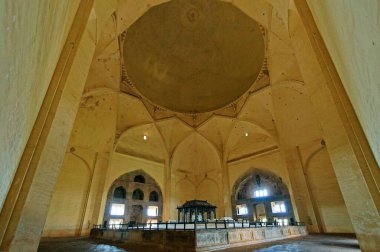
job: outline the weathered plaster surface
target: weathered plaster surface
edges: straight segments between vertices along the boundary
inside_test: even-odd
[[[326,147],[320,144],[320,141],[316,141],[299,146],[304,168],[304,172],[307,183],[309,183],[310,190],[320,216],[324,231],[330,233],[353,233],[352,225],[335,175]]]
[[[380,63],[380,20],[380,1],[366,0],[361,1],[353,0],[336,0],[332,1],[326,0],[308,0],[313,16],[339,74],[344,86],[362,126],[379,165],[380,163],[380,130],[379,126],[380,122],[379,115],[380,101],[378,97],[380,94],[380,87],[379,83],[380,75],[379,67]]]
[[[0,43],[0,74],[1,78],[0,93],[0,163],[0,208],[1,208],[25,146],[35,121],[57,63],[61,51],[80,1],[76,0],[70,1],[11,1],[0,1],[0,32],[1,36]]]
[[[44,236],[72,236],[81,234],[82,231],[88,232],[91,225],[97,223],[97,218],[93,219],[91,215],[84,218],[85,211],[91,212],[98,207],[93,203],[97,201],[97,190],[103,191],[102,180],[106,180],[104,175],[108,167],[103,167],[99,170],[99,164],[109,153],[113,146],[115,127],[116,129],[116,121],[117,93],[111,93],[97,92],[83,98],[78,112],[71,136],[66,152],[65,157],[50,205],[48,214],[44,229]]]
[[[372,238],[378,234],[370,225],[378,220],[374,210],[363,213],[363,207],[373,207],[361,174],[355,167],[357,160],[351,154],[351,146],[341,144],[346,133],[338,120],[333,101],[327,94],[319,65],[312,56],[304,35],[293,29],[303,25],[288,12],[286,2],[272,1],[274,9],[267,1],[230,1],[268,30],[267,55],[269,72],[261,81],[261,89],[250,94],[234,107],[202,117],[168,114],[147,106],[145,101],[125,92],[120,92],[120,51],[117,38],[142,13],[162,1],[121,1],[115,16],[109,16],[116,7],[116,2],[98,0],[90,17],[92,27],[85,32],[86,43],[78,53],[75,71],[70,74],[68,82],[74,83],[56,114],[57,120],[53,127],[54,133],[49,137],[42,162],[44,168],[38,172],[35,184],[30,191],[30,200],[23,211],[22,225],[34,224],[36,228],[29,233],[21,227],[17,234],[19,239],[29,239],[35,247],[49,202],[49,198],[59,171],[59,164],[63,160],[62,170],[50,207],[44,235],[48,236],[77,235],[87,234],[91,224],[101,223],[108,189],[116,178],[127,172],[141,169],[156,180],[164,194],[164,205],[169,206],[171,214],[164,215],[164,219],[176,219],[175,206],[185,200],[197,197],[218,205],[219,217],[231,215],[230,196],[234,182],[252,168],[269,170],[282,177],[289,188],[296,216],[307,222],[309,217],[315,224],[318,212],[326,232],[352,232],[349,214],[354,222],[355,231],[362,234],[372,229]],[[0,6],[16,11],[0,12],[6,21],[0,26],[1,34],[12,33],[2,44],[15,50],[1,51],[1,71],[7,80],[0,95],[0,126],[3,130],[0,134],[0,159],[4,165],[0,167],[0,207],[4,199],[48,85],[78,1],[30,5],[30,10],[16,1],[10,4],[2,2]],[[310,1],[312,10],[375,154],[379,157],[378,132],[376,110],[378,90],[375,52],[378,48],[378,26],[372,28],[378,8],[357,7],[359,1]],[[327,150],[313,155],[315,139],[319,140],[326,136]],[[76,120],[68,148],[65,148],[75,116]],[[346,194],[344,200],[352,205],[347,210],[339,189]],[[81,97],[87,73],[86,94]],[[108,91],[102,95],[95,95],[101,88]],[[76,116],[76,109],[82,98],[81,108]],[[288,13],[294,23],[288,26]],[[19,20],[18,12],[24,15],[25,19]],[[369,221],[368,226],[362,225],[362,221]],[[53,21],[39,23],[41,19]],[[64,30],[54,28],[64,25]],[[144,134],[149,138],[143,141]]]
[[[341,191],[353,226],[361,247],[362,251],[376,251],[379,247],[379,232],[380,218],[378,210],[379,205],[379,194],[375,179],[379,174],[377,170],[370,154],[363,150],[366,146],[360,138],[360,131],[349,127],[358,123],[349,110],[349,106],[344,106],[342,99],[346,98],[340,90],[340,85],[333,71],[333,65],[318,63],[328,59],[325,51],[319,51],[315,48],[322,48],[322,41],[313,37],[317,33],[309,16],[303,15],[304,21],[299,17],[297,12],[292,10],[289,14],[289,32],[296,56],[313,104],[323,132],[323,136],[338,182]],[[302,9],[302,14],[308,13],[303,1],[297,1],[297,7]]]

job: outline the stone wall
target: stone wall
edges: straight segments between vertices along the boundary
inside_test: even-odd
[[[274,227],[252,228],[233,229],[213,230],[196,230],[196,251],[210,251],[220,249],[243,246],[265,242],[299,236],[306,235],[307,233],[305,226],[287,226],[285,227]]]
[[[124,231],[116,230],[107,230],[103,231],[99,230],[92,230],[91,236],[108,240],[118,241],[122,241],[130,244],[143,245],[147,245],[150,247],[154,247],[158,249],[162,249],[165,248],[165,251],[195,251],[195,233],[193,230],[189,231],[160,230],[153,230],[149,231],[137,230]]]
[[[131,244],[147,245],[169,251],[198,251],[211,251],[254,244],[300,236],[307,235],[306,227],[302,226],[286,226],[284,227],[243,228],[239,229],[219,229],[175,231],[173,230],[131,230],[127,231],[115,230],[99,230],[93,229],[91,233],[93,237],[116,241],[122,241]]]

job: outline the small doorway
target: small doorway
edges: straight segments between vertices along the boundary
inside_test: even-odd
[[[142,223],[143,215],[143,207],[140,205],[133,205],[132,208],[130,219],[131,222],[140,223]]]
[[[266,222],[267,220],[266,212],[265,210],[265,206],[262,202],[261,204],[258,204],[255,206],[256,218],[257,221]]]

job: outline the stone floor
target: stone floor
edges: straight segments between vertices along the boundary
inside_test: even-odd
[[[268,252],[357,252],[361,251],[359,247],[357,239],[353,236],[323,235],[310,235],[300,238],[295,238],[257,245],[245,247],[224,250],[222,251],[241,252],[249,252],[253,251]]]
[[[310,235],[302,238],[295,238],[258,245],[224,250],[222,251],[241,252],[250,252],[254,251],[267,252],[341,252],[356,252],[360,251],[358,242],[353,236],[323,235]],[[107,242],[107,244],[103,241],[86,238],[58,238],[56,239],[43,239],[40,244],[38,252],[88,252],[86,251],[97,252],[103,251],[110,252],[135,252],[142,251],[142,248],[136,248],[126,247],[125,244],[115,243],[112,244]],[[157,251],[155,250],[149,250],[149,248],[143,248],[144,252]]]
[[[121,248],[121,244],[109,244],[104,241],[87,238],[50,238],[48,239],[42,239],[38,248],[38,252],[85,252],[89,251],[94,252],[99,252],[103,251],[108,252],[125,252],[128,250]],[[127,252],[133,252],[135,251],[129,250]]]

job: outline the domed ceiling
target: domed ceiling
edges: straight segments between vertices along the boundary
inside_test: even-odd
[[[252,19],[231,4],[216,0],[174,0],[151,8],[133,24],[127,29],[123,43],[123,57],[128,78],[140,95],[159,107],[182,113],[200,113],[214,111],[230,104],[247,92],[258,77],[263,65],[265,48],[263,36],[259,25]]]

